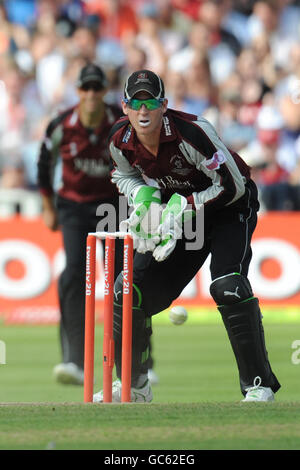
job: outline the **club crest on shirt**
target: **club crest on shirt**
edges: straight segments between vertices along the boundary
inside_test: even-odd
[[[172,170],[172,173],[180,174],[181,175],[185,175],[189,174],[192,170],[190,168],[186,168],[184,167],[186,162],[185,161],[183,157],[179,155],[175,155],[171,157],[170,162],[173,166]]]
[[[202,163],[202,165],[206,167],[210,171],[219,169],[221,164],[222,164],[226,161],[226,157],[222,151],[220,150],[218,150],[218,151],[214,153],[212,158],[208,160],[204,160]]]

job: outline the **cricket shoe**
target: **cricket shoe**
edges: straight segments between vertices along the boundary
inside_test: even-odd
[[[241,401],[246,402],[265,402],[274,401],[274,394],[271,388],[269,387],[262,387],[261,384],[261,378],[259,377],[255,377],[254,381],[253,386],[246,389],[246,393],[247,391],[245,398]]]
[[[55,366],[53,370],[53,374],[56,381],[63,384],[78,385],[83,385],[84,381],[84,370],[77,366],[75,363],[70,362],[68,363],[62,363]]]
[[[151,387],[149,380],[147,380],[143,387],[139,388],[131,388],[131,403],[148,403],[152,401],[153,397]],[[122,388],[121,381],[118,379],[112,383],[112,402],[117,403],[121,403],[121,394]],[[93,395],[93,403],[103,403],[103,390]]]
[[[148,372],[148,378],[151,385],[155,385],[159,383],[159,378],[158,376],[153,369],[149,369]]]

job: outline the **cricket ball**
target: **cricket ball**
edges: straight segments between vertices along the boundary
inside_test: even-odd
[[[184,323],[187,320],[188,314],[185,308],[181,306],[173,306],[169,313],[169,317],[172,323],[176,325],[180,325]]]

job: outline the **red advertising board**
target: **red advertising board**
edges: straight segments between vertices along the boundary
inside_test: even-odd
[[[57,291],[57,279],[64,266],[64,254],[60,232],[52,232],[47,229],[40,218],[30,219],[16,217],[0,220],[0,315],[9,323],[56,323],[59,318]],[[253,258],[249,275],[255,295],[259,297],[262,304],[269,306],[300,306],[300,212],[275,212],[260,215],[258,224],[253,240]],[[208,259],[204,266],[182,293],[176,303],[197,306],[214,306],[209,293],[210,277]],[[99,244],[97,268],[96,299],[96,311],[101,314],[103,285],[102,252]]]

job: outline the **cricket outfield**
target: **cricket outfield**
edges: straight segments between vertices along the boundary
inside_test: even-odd
[[[286,315],[282,312],[265,313],[265,332],[268,352],[272,366],[282,385],[274,403],[241,403],[237,372],[232,352],[223,325],[218,316],[213,313],[209,320],[202,315],[200,322],[193,311],[184,325],[178,326],[172,325],[162,313],[161,319],[154,319],[154,347],[155,369],[160,379],[159,384],[153,387],[154,400],[151,404],[103,405],[83,404],[83,387],[65,386],[53,382],[52,367],[59,361],[58,330],[56,326],[29,326],[1,325],[0,340],[6,345],[6,365],[0,365],[0,449],[35,449],[103,449],[120,450],[124,449],[227,450],[249,449],[266,450],[300,450],[300,380],[300,322],[295,309]],[[98,325],[96,331],[96,343],[100,345],[95,355],[96,371],[95,392],[101,387],[101,340],[102,326]]]

